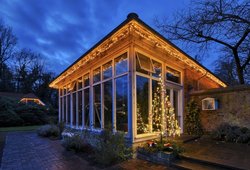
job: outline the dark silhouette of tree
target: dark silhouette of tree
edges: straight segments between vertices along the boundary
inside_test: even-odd
[[[17,42],[17,38],[13,35],[12,30],[11,28],[3,24],[5,23],[0,19],[0,90],[4,90],[9,91],[11,87],[11,82],[10,78],[12,77],[12,74],[10,69],[7,64],[7,62],[12,56],[14,48]]]
[[[173,22],[169,22],[156,20],[156,23],[159,29],[164,33],[165,33],[166,37],[172,40],[181,40],[188,43],[193,43],[198,44],[201,49],[205,49],[208,47],[214,47],[218,46],[223,48],[222,53],[226,48],[227,54],[230,52],[230,56],[233,57],[233,63],[235,67],[239,83],[241,84],[245,84],[246,74],[250,72],[250,0],[244,0],[240,1],[236,0],[205,0],[201,1],[197,0],[191,4],[189,10],[188,8],[179,13],[177,13]]]
[[[22,49],[20,52],[16,52],[15,55],[15,68],[16,82],[17,86],[16,88],[17,92],[27,93],[34,92],[34,90],[35,86],[39,85],[39,82],[41,78],[43,71],[43,63],[40,58],[41,58],[40,55],[35,53],[30,50],[26,49]]]

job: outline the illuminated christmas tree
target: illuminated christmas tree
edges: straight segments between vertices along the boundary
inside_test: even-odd
[[[138,134],[145,133],[149,132],[148,125],[149,124],[144,123],[144,121],[141,114],[140,106],[141,105],[137,104],[137,132]]]
[[[152,115],[151,115],[153,122],[153,130],[156,131],[162,131],[160,132],[165,133],[166,136],[173,136],[173,137],[177,135],[180,136],[181,130],[181,129],[178,124],[178,122],[175,115],[174,109],[171,105],[170,101],[169,100],[169,96],[166,95],[166,89],[165,84],[160,75],[160,81],[158,82],[158,86],[156,90],[156,92],[154,92],[154,97],[152,103]]]

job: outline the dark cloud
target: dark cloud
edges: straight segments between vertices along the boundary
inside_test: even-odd
[[[111,0],[107,1],[89,0],[76,0],[72,1],[50,0],[24,0],[26,1],[14,0],[10,1],[6,0],[1,0],[0,15],[8,25],[12,27],[14,32],[18,39],[19,48],[29,48],[36,52],[41,53],[43,57],[45,57],[47,65],[47,69],[59,73],[62,71],[86,51],[125,19],[128,13],[133,12],[137,12],[142,19],[150,25],[153,26],[153,20],[154,16],[163,16],[170,15],[175,10],[180,9],[183,5],[184,0],[177,1],[171,0],[167,1],[163,0],[157,2],[148,0],[144,1]]]

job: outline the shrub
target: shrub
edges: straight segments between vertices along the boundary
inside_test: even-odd
[[[23,120],[13,111],[9,109],[8,109],[4,111],[0,111],[0,127],[6,127],[15,126],[19,126],[23,124]]]
[[[111,131],[103,130],[98,138],[98,140],[97,145],[95,149],[95,158],[97,163],[107,166],[127,159],[131,157],[132,155],[132,150],[131,148],[126,146],[125,142],[124,135],[123,133],[118,133],[118,132],[114,134]]]
[[[203,134],[203,130],[201,125],[200,114],[200,110],[197,104],[194,100],[192,100],[187,104],[186,111],[187,109],[187,114],[185,118],[185,126],[186,132],[190,135],[196,135],[201,136]]]
[[[212,138],[216,139],[217,140],[221,140],[229,142],[246,143],[250,142],[250,130],[248,128],[244,127],[232,126],[228,124],[221,124],[212,134]]]
[[[86,142],[82,137],[81,135],[74,135],[71,137],[65,137],[62,142],[62,145],[68,150],[72,150],[76,152],[86,152],[88,153],[92,151],[91,145]]]
[[[41,127],[40,127],[37,132],[39,136],[48,137],[58,137],[60,133],[60,132],[59,128],[55,125],[45,125]]]

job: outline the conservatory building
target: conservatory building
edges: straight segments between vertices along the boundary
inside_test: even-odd
[[[138,18],[137,14],[131,13],[124,22],[123,22],[84,54],[51,82],[50,87],[55,88],[59,90],[59,121],[64,122],[69,127],[77,129],[88,129],[91,131],[100,131],[103,129],[125,132],[127,137],[133,143],[154,138],[158,135],[161,130],[159,124],[164,123],[157,118],[156,112],[161,110],[162,89],[159,93],[159,87],[164,81],[164,89],[172,108],[174,108],[175,117],[183,132],[185,112],[184,108],[189,99],[189,92],[198,90],[225,87],[227,85],[207,69],[189,56]]]

